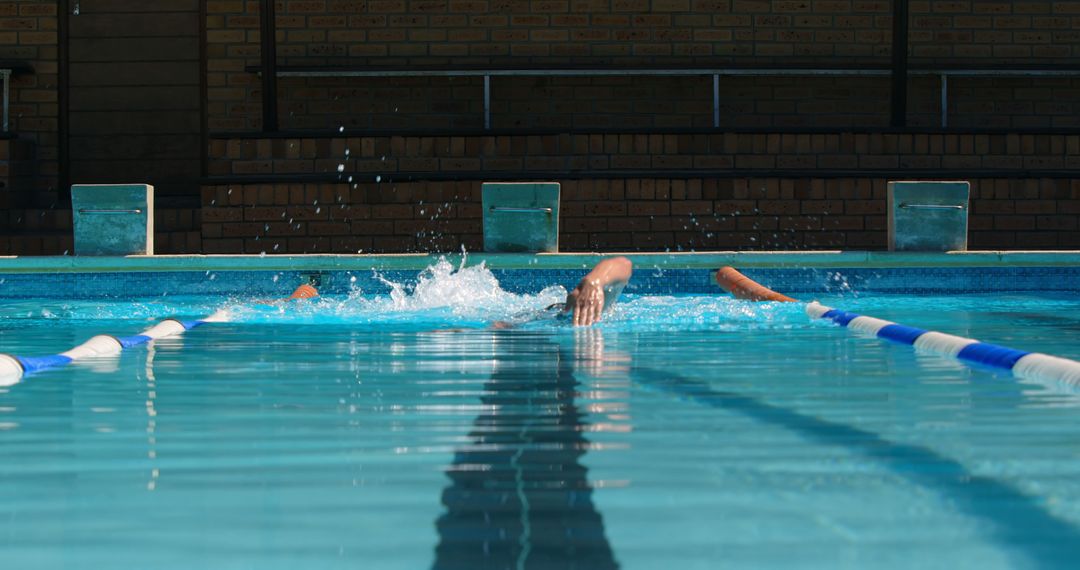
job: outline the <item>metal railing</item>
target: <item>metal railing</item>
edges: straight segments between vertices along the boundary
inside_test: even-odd
[[[8,132],[10,127],[11,79],[13,75],[21,73],[28,73],[33,72],[33,68],[22,62],[0,61],[0,78],[2,95],[2,117],[0,117],[0,122],[2,122],[2,132]]]
[[[491,129],[491,77],[508,76],[570,76],[655,75],[680,76],[703,75],[712,77],[713,127],[720,127],[720,76],[788,76],[797,77],[822,76],[890,77],[890,126],[904,128],[907,124],[907,91],[910,76],[939,76],[941,104],[941,127],[948,127],[948,77],[974,77],[978,76],[1017,77],[1050,76],[1080,77],[1080,67],[1061,69],[912,69],[909,65],[909,2],[896,0],[892,2],[892,33],[890,65],[878,67],[870,65],[852,69],[820,68],[697,68],[659,67],[621,68],[606,66],[587,68],[557,68],[516,69],[508,68],[472,69],[382,69],[358,67],[322,68],[277,65],[275,0],[260,0],[261,65],[253,69],[262,73],[262,90],[263,130],[272,132],[278,129],[277,77],[422,77],[426,76],[483,77],[484,129]]]
[[[890,78],[890,124],[894,127],[906,127],[908,62],[908,29],[909,13],[908,2],[896,0],[892,2],[892,63],[888,71]],[[278,126],[277,105],[277,79],[280,75],[277,68],[276,31],[276,0],[260,0],[260,26],[262,86],[263,131],[276,131]],[[484,78],[485,128],[490,130],[490,73]],[[719,74],[713,73],[714,93],[714,124],[718,124],[718,90]]]
[[[712,81],[712,123],[714,128],[721,127],[720,106],[722,77],[847,77],[866,78],[891,77],[894,71],[884,68],[781,68],[641,67],[637,68],[617,67],[547,67],[531,69],[515,68],[461,68],[457,69],[341,67],[276,66],[276,77],[323,78],[344,77],[483,77],[483,124],[485,129],[491,129],[491,86],[493,77],[599,77],[622,76],[710,76]],[[1080,77],[1080,68],[1057,69],[910,69],[907,76],[939,78],[941,109],[941,128],[949,127],[948,94],[950,77],[1018,78],[1029,77]],[[261,72],[261,66],[249,67],[248,71]]]

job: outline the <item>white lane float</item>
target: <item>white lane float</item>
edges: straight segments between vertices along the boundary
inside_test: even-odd
[[[1017,377],[1044,382],[1060,382],[1080,387],[1080,362],[1073,360],[1035,352],[1029,352],[935,331],[921,329],[828,307],[814,301],[806,305],[806,314],[812,318],[829,320],[841,326],[883,339],[912,346],[921,351],[957,359],[967,362],[1010,371]],[[758,301],[795,302],[796,300],[776,292],[755,282],[731,267],[723,267],[716,272],[715,279],[721,287],[739,299]]]
[[[174,319],[165,319],[137,335],[122,337],[107,335],[98,335],[67,351],[53,355],[32,357],[18,356],[0,353],[0,386],[8,386],[16,383],[25,375],[62,366],[81,359],[114,355],[125,349],[141,345],[157,339],[177,335],[207,323],[227,322],[229,318],[228,309],[221,309],[202,319],[186,321]],[[301,285],[285,300],[314,298],[318,296],[317,290],[309,285]]]

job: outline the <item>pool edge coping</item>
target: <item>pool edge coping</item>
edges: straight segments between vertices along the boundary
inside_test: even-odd
[[[456,265],[461,263],[463,255],[468,266],[483,263],[491,269],[578,269],[592,266],[599,258],[616,255],[628,256],[639,268],[686,269],[713,269],[726,265],[742,268],[890,268],[917,267],[1043,267],[1080,266],[1080,251],[976,251],[920,252],[836,251],[805,252],[741,252],[731,251],[659,253],[622,252],[600,253],[502,254],[478,253],[247,255],[170,255],[108,257],[54,256],[36,257],[0,256],[0,273],[85,273],[183,271],[314,271],[383,270],[422,270],[442,257]]]

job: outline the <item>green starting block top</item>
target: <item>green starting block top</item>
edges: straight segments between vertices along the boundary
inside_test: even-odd
[[[552,182],[537,183],[483,183],[482,188],[484,243],[484,252],[558,252],[558,228],[560,193],[560,184]]]
[[[72,185],[72,202],[75,256],[91,256],[153,255],[153,210],[154,204],[153,187],[145,184],[130,184],[126,185]]]

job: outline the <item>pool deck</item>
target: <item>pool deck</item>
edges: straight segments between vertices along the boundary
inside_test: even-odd
[[[491,269],[574,269],[592,266],[601,256],[626,255],[640,268],[684,269],[710,269],[728,265],[740,268],[856,268],[947,267],[1061,267],[1080,266],[1080,251],[961,251],[940,253],[863,251],[737,252],[714,252],[646,253],[611,253],[501,254],[467,253],[467,264],[472,265],[483,262]],[[326,254],[296,255],[171,255],[104,257],[75,256],[25,257],[0,256],[0,273],[76,273],[166,271],[266,271],[405,270],[422,270],[443,256],[455,265],[461,262],[462,253],[430,254],[350,255]]]

